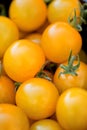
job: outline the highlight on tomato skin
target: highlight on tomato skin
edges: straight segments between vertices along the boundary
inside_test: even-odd
[[[39,130],[39,128],[42,130],[42,129],[51,130],[63,130],[61,126],[60,126],[58,122],[51,119],[45,119],[37,121],[31,125],[30,130]]]
[[[43,25],[47,17],[47,7],[44,1],[42,0],[23,0],[25,1],[21,0],[13,0],[15,1],[11,1],[8,12],[9,12],[9,16],[11,20],[12,18],[12,22],[13,20],[14,22],[21,31],[29,32],[36,31],[39,27]]]
[[[19,31],[15,23],[8,17],[4,16],[0,16],[0,59],[2,59],[4,55],[5,52],[10,45],[15,41],[19,39]]]
[[[70,55],[68,59],[69,60],[59,65],[56,70],[53,77],[53,81],[55,85],[59,91],[60,94],[64,92],[66,90],[73,87],[77,87],[79,88],[86,89],[87,91],[87,84],[86,86],[87,82],[87,64],[81,61],[80,60],[78,54],[77,56],[73,55],[72,54],[71,52]]]
[[[32,41],[32,42],[37,44],[40,45],[42,35],[39,33],[29,33],[31,34],[27,34],[24,38],[29,40]]]
[[[82,47],[82,38],[80,34],[75,28],[71,27],[68,23],[62,22],[55,22],[57,23],[50,24],[45,30],[42,35],[41,42],[41,46],[44,52],[47,59],[55,63],[59,63],[59,64],[67,60],[71,49],[73,51],[71,52],[75,55],[77,55],[80,51]]]
[[[18,82],[22,82],[26,80],[34,77],[38,71],[40,71],[41,68],[45,62],[45,56],[43,50],[38,45],[31,42],[31,41],[24,39],[20,39],[22,40],[18,40],[15,42],[7,49],[3,58],[3,64],[6,74],[13,80]]]
[[[39,120],[47,118],[54,114],[56,109],[56,104],[59,97],[59,93],[57,89],[53,83],[52,82],[42,78],[39,78],[35,77],[37,78],[32,78],[22,83],[18,89],[16,93],[16,103],[18,107],[19,107],[25,111],[25,112],[29,118],[29,119],[34,120]]]
[[[86,130],[87,128],[87,91],[81,88],[77,88],[73,87],[75,88],[71,88],[62,93],[57,103],[56,112],[57,119],[60,125],[66,130]]]
[[[86,0],[6,0],[0,0],[0,8],[2,3],[4,3],[9,12],[5,12],[8,16],[0,16],[0,130],[87,130],[87,56],[84,49],[86,53],[87,31],[87,5]],[[86,3],[84,7],[82,3]],[[1,15],[2,15],[2,11],[0,10]],[[9,8],[8,5],[9,2]]]
[[[15,130],[13,129],[18,130],[23,130],[21,129],[25,130],[29,130],[30,128],[30,123],[26,115],[20,108],[15,105],[9,104],[2,104],[4,103],[0,104],[0,130],[7,130],[5,129],[10,130]]]
[[[62,21],[60,22],[64,21],[62,22],[68,22],[69,17],[71,20],[74,18],[74,9],[76,12],[76,17],[77,19],[80,18],[81,13],[80,2],[79,0],[54,0],[50,2],[48,6],[47,15],[48,20],[50,23],[54,23],[58,21],[58,22]]]

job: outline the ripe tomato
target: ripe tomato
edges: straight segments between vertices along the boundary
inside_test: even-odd
[[[29,121],[27,117],[23,111],[18,107],[14,105],[8,104],[0,104],[0,130],[29,130]]]
[[[9,9],[9,16],[16,24],[20,30],[25,31],[33,31],[40,27],[45,21],[47,16],[47,9],[46,5],[43,0],[15,0],[11,2]]]
[[[19,37],[19,32],[17,27],[13,21],[8,18],[4,16],[0,16],[0,59],[3,57],[4,53],[10,44],[12,44],[12,42],[16,41]]]
[[[76,11],[76,16],[79,17],[80,17],[80,4],[79,0],[54,0],[51,2],[50,3],[48,6],[48,10],[47,14],[48,20],[50,23],[53,23],[57,21],[61,21],[68,22],[68,18],[70,17],[72,19],[74,15],[74,8]]]
[[[39,44],[40,46],[41,38],[41,34],[39,33],[30,33],[32,34],[28,34],[25,38],[33,42],[34,43]]]
[[[33,120],[38,120],[46,118],[50,116],[55,112],[57,100],[59,95],[58,92],[58,91],[53,83],[45,79],[41,78],[33,78],[29,80],[28,80],[21,84],[16,93],[16,102],[17,106],[18,106],[23,109],[29,118]]]
[[[21,40],[19,40],[13,43],[6,51],[4,56],[3,61],[4,68],[8,76],[12,79],[18,82],[22,82],[26,80],[35,76],[37,72],[41,69],[42,66],[45,62],[45,57],[43,52],[41,48],[37,45],[27,40],[23,39]]]
[[[78,87],[82,88],[87,89],[87,66],[84,62],[80,62],[80,66],[78,68],[75,72],[77,73],[77,75],[73,75],[69,73],[67,74],[61,74],[60,77],[58,77],[61,71],[62,73],[64,71],[63,68],[58,67],[55,72],[53,79],[54,84],[55,84],[61,94],[64,90],[71,88],[72,87]],[[77,62],[76,60],[73,64],[74,67],[77,63]],[[66,63],[62,63],[65,65],[67,65],[67,62],[64,62]]]
[[[11,79],[10,79],[6,76],[0,76],[0,103],[8,103],[15,104],[15,88],[14,84]]]
[[[87,130],[87,91],[83,89],[79,88],[71,88],[67,90],[61,94],[57,103],[56,112],[57,119],[62,127],[66,130]]]
[[[55,121],[50,119],[45,119],[37,121],[31,125],[30,130],[63,130],[58,123],[58,122]]]
[[[70,52],[71,49],[74,55],[75,53],[75,55],[79,53],[78,52],[81,50],[82,44],[82,39],[80,34],[72,27],[67,23],[61,22],[56,22],[56,23],[49,25],[45,30],[42,35],[41,42],[41,46],[48,60],[58,63],[61,63],[67,60]]]

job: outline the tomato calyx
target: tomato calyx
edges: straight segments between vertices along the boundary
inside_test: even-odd
[[[35,77],[45,78],[46,79],[50,81],[54,80],[53,79],[53,75],[57,67],[57,64],[54,63],[49,61],[48,59],[42,67],[41,70],[37,73]]]
[[[68,19],[68,23],[78,31],[81,32],[82,30],[82,24],[87,24],[87,3],[83,3],[82,5],[80,2],[80,15],[78,18],[76,15],[76,9],[73,10],[70,15]],[[73,18],[71,18],[72,14],[73,12],[74,14]]]
[[[49,63],[48,59],[42,67],[41,70],[37,73],[35,77],[38,77],[48,79],[46,80],[52,81],[52,80],[47,74],[44,70],[45,70],[45,66]]]
[[[5,8],[3,4],[0,4],[0,16],[6,16],[6,12]]]
[[[77,68],[78,69],[80,65],[80,60],[78,54],[77,56],[73,55],[72,56],[72,52],[71,50],[68,60],[68,64],[66,65],[60,64],[59,68],[60,66],[64,71],[59,73],[58,77],[60,77],[62,73],[63,74],[70,74],[74,76],[75,76],[79,75],[76,73]],[[73,65],[73,64],[75,60],[78,60],[78,63],[75,65]]]
[[[87,24],[87,3],[84,3],[81,7],[81,11],[82,23]]]
[[[40,71],[36,77],[44,78],[50,81],[52,81],[52,80],[44,71]]]
[[[82,26],[81,28],[82,21],[82,17],[77,17],[76,14],[76,9],[72,10],[74,11],[74,15],[72,19],[70,14],[69,18],[68,16],[68,23],[78,31],[80,31],[78,32],[82,31]],[[78,21],[79,21],[79,22],[78,23]]]

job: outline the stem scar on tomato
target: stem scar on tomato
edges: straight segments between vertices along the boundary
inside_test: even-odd
[[[71,12],[73,13],[74,11],[74,16],[75,17],[71,18],[71,13],[70,16],[68,18],[68,23],[78,31],[80,31],[78,32],[82,31],[82,29],[81,25],[83,21],[81,20],[83,20],[82,17],[77,17],[76,14],[76,9],[75,9]],[[79,21],[79,22],[78,23],[78,21]]]
[[[87,24],[87,3],[83,3],[85,4],[80,4],[80,10],[81,14],[80,12],[80,17],[77,17],[76,14],[76,9],[73,10],[68,18],[68,21],[71,26],[77,29],[77,31],[81,32],[82,30],[82,24]],[[74,11],[74,16],[75,17],[71,18],[71,15]]]
[[[59,68],[60,66],[64,71],[59,73],[58,77],[62,76],[60,75],[63,74],[70,74],[75,76],[79,75],[76,73],[77,68],[78,69],[80,65],[80,60],[79,55],[75,56],[76,55],[72,55],[72,51],[70,51],[70,54],[68,60],[68,64],[66,65],[60,64]],[[77,58],[78,62],[77,64],[73,66],[73,63]]]

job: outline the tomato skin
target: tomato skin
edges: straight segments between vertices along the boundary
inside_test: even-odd
[[[0,103],[8,103],[15,104],[15,92],[16,94],[15,90],[15,86],[12,80],[10,79],[6,76],[0,76]]]
[[[14,22],[10,19],[4,16],[0,16],[0,60],[2,58],[6,50],[9,46],[10,45],[15,41],[18,40],[19,36],[19,32],[17,27]]]
[[[87,91],[83,89],[79,88],[71,88],[67,90],[61,94],[57,103],[56,112],[57,119],[62,127],[67,130],[86,130],[87,128]]]
[[[57,21],[61,21],[68,22],[68,18],[70,17],[72,19],[74,15],[74,9],[76,9],[76,16],[79,17],[80,17],[80,4],[79,0],[54,0],[49,4],[48,8],[47,17],[48,17],[48,21],[51,23],[53,23]]]
[[[71,52],[75,55],[78,54],[81,49],[82,45],[82,39],[80,34],[73,28],[67,23],[61,22],[56,22],[56,23],[49,25],[45,30],[42,35],[41,44],[41,46],[48,60],[58,63],[61,63],[67,60],[69,56],[71,50],[73,51]]]
[[[56,103],[59,95],[57,90],[54,84],[51,82],[45,79],[41,78],[33,78],[31,79],[26,81],[22,83],[20,87],[18,89],[16,95],[16,102],[17,106],[18,106],[23,109],[29,118],[30,119],[34,120],[38,120],[46,118],[52,116],[55,111],[56,107]]]
[[[3,64],[5,71],[9,77],[15,81],[20,82],[22,82],[26,80],[35,76],[37,72],[41,69],[42,66],[45,62],[45,57],[43,52],[41,48],[37,45],[33,43],[28,40],[24,39],[20,40],[19,40],[15,42],[6,50],[3,60]]]
[[[55,72],[53,79],[54,84],[55,84],[58,89],[59,92],[61,93],[67,89],[71,88],[72,87],[77,87],[85,89],[87,89],[87,65],[83,62],[80,61],[80,65],[78,69],[76,70],[77,76],[76,76],[69,74],[62,74],[60,75],[62,76],[58,77],[60,72],[63,72],[64,70],[62,68],[58,67]],[[73,65],[73,66],[77,64],[77,61],[75,61]],[[62,63],[65,65],[67,65],[67,62],[64,62],[66,63]]]
[[[14,105],[8,104],[0,104],[0,130],[24,130],[22,129],[27,130],[29,130],[30,125],[29,127],[29,121],[25,113],[18,107]]]
[[[39,129],[44,130],[63,130],[58,123],[58,122],[55,121],[51,119],[43,119],[45,120],[41,120],[37,121],[31,125],[30,130],[41,130]]]
[[[15,0],[11,2],[9,9],[9,16],[16,24],[21,31],[29,32],[34,31],[38,28],[45,22],[47,15],[47,9],[46,5],[43,0],[25,0],[23,1],[19,0]]]
[[[38,44],[39,45],[40,45],[41,39],[41,34],[39,33],[31,33],[25,37],[27,39],[33,42],[34,43]]]

